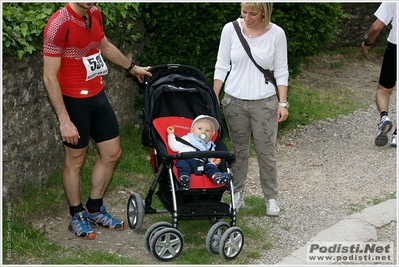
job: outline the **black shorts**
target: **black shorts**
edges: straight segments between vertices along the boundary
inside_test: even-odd
[[[397,79],[397,56],[396,45],[391,43],[388,43],[384,54],[383,61],[380,74],[379,83],[381,85],[386,88],[392,88],[395,86]]]
[[[77,128],[80,136],[77,145],[72,145],[68,143],[64,142],[64,145],[73,148],[85,148],[89,143],[90,136],[96,144],[105,141],[113,139],[119,136],[119,128],[115,113],[103,89],[100,93],[95,96],[88,98],[73,98],[65,96],[63,98],[69,115],[71,120]]]

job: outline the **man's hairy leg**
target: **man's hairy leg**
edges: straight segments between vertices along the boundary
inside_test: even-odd
[[[377,88],[376,97],[376,104],[379,112],[385,111],[388,112],[390,97],[393,91],[393,88],[386,88],[379,84]]]

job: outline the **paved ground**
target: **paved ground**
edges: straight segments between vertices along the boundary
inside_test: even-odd
[[[395,238],[397,215],[397,199],[393,199],[365,209],[361,212],[347,217],[330,227],[320,232],[308,242],[308,245],[302,247],[280,261],[276,265],[294,265],[321,264],[314,262],[309,262],[311,244],[321,246],[327,242],[331,242],[335,244],[359,244],[359,242],[369,242],[372,240],[378,245],[387,244],[391,243],[390,247],[392,253],[387,255],[392,255],[392,261],[385,262],[385,264],[395,264],[396,266],[397,255],[396,243],[392,242],[386,243],[386,240],[381,240],[378,234],[378,230],[384,228],[389,231],[390,229]],[[333,256],[344,256],[344,254],[330,254]],[[328,262],[323,262],[323,264],[331,264],[335,261],[330,261]],[[363,253],[357,253],[356,256],[363,256]],[[371,260],[368,264],[374,263],[379,264]],[[366,263],[363,261],[359,261],[359,263]]]

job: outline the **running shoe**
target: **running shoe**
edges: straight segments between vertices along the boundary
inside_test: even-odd
[[[85,211],[81,211],[83,212],[76,213],[72,216],[68,229],[73,232],[75,233],[75,235],[84,239],[93,239],[97,236],[96,235],[91,228],[87,218],[87,212]]]
[[[280,209],[277,203],[276,199],[269,199],[266,204],[266,214],[270,216],[278,216],[280,212]]]
[[[396,134],[393,134],[391,138],[390,147],[396,147],[397,145],[397,138]]]
[[[378,131],[377,135],[375,139],[375,145],[378,146],[383,146],[387,144],[388,142],[388,138],[387,133],[391,130],[393,126],[392,122],[389,118],[388,116],[383,116],[381,119],[379,124],[378,125]]]
[[[126,223],[120,220],[113,218],[106,210],[105,205],[101,206],[100,211],[98,212],[91,213],[87,212],[87,215],[89,223],[94,227],[99,227],[99,226],[115,230],[121,230],[125,229],[126,225]]]

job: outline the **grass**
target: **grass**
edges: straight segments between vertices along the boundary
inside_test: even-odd
[[[382,196],[373,198],[370,198],[366,197],[362,198],[362,202],[360,203],[353,203],[349,204],[349,208],[350,208],[349,214],[354,214],[359,212],[369,206],[372,205],[372,206],[377,205],[383,202],[387,201],[391,199],[397,199],[396,192],[391,192],[393,193],[386,194]]]
[[[126,264],[142,264],[141,262],[101,251],[91,250],[82,251],[77,248],[70,248],[66,249],[54,244],[44,236],[42,232],[32,226],[32,220],[39,218],[49,211],[64,209],[68,206],[65,195],[61,185],[61,170],[49,177],[47,181],[38,188],[27,188],[25,195],[14,203],[3,203],[3,264],[10,264]],[[268,232],[273,223],[278,223],[273,220],[263,220],[262,225],[255,222],[265,216],[264,199],[257,197],[247,197],[246,202],[247,207],[239,212],[237,224],[245,234],[245,248],[236,260],[229,262],[223,261],[219,255],[211,255],[204,246],[206,235],[210,225],[202,220],[185,220],[179,223],[179,230],[191,234],[185,236],[184,251],[173,263],[178,264],[246,264],[254,259],[262,258],[259,248],[265,250],[272,249],[274,240],[270,240]],[[347,114],[359,109],[367,108],[363,104],[356,101],[356,97],[351,97],[352,91],[340,88],[326,88],[322,90],[310,87],[292,79],[290,83],[289,101],[290,105],[290,115],[288,120],[279,126],[279,137],[301,125],[307,125],[319,120],[337,117],[342,114]],[[116,191],[119,186],[126,187],[134,187],[136,192],[143,196],[147,193],[148,188],[153,179],[153,171],[149,163],[149,148],[141,146],[141,129],[131,125],[121,127],[121,143],[123,155],[117,165],[113,179],[108,188],[108,192]],[[97,151],[91,144],[86,162],[82,170],[82,195],[89,196],[90,177],[91,169],[95,162]],[[366,199],[361,203],[355,203],[351,205],[351,212],[356,212],[371,204],[376,204],[391,198],[396,198],[395,193],[376,199]],[[149,217],[153,222],[162,221],[170,222],[170,214],[156,214]],[[337,52],[349,57],[354,54],[353,50],[344,49]],[[329,66],[334,69],[343,67],[345,62],[336,62]],[[229,139],[225,133],[225,142],[230,150]],[[154,197],[154,207],[162,206]],[[137,232],[144,235],[146,229],[142,229]],[[284,230],[289,231],[290,227],[280,226]],[[132,185],[132,177],[139,178]],[[375,48],[376,53],[381,53],[382,49]],[[256,155],[252,146],[251,155]],[[230,197],[224,196],[227,202]]]

